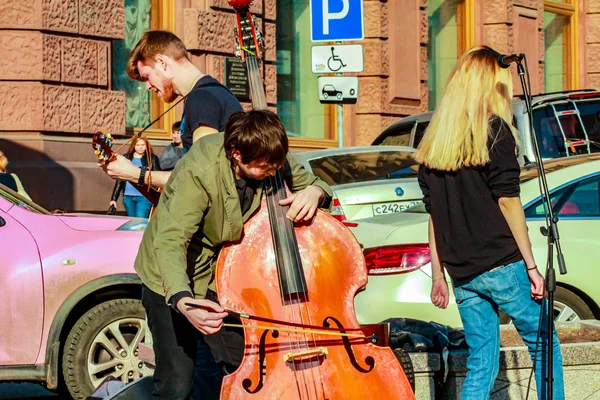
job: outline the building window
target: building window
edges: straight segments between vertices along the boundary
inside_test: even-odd
[[[562,2],[550,1],[544,1],[544,48],[545,52],[544,69],[544,92],[555,92],[577,88],[577,59],[576,48],[577,44],[576,37],[577,35],[575,18],[576,18],[576,0],[566,0]]]
[[[429,31],[428,54],[428,87],[429,109],[433,110],[439,103],[449,76],[454,67],[459,56],[473,45],[474,22],[470,19],[474,18],[473,8],[475,0],[429,0],[428,5],[428,27]]]
[[[325,140],[335,139],[335,123],[336,117],[335,106],[320,104],[317,86],[317,75],[312,73],[310,64],[312,43],[310,37],[310,0],[277,0],[277,92],[277,111],[285,126],[289,136],[293,138]]]
[[[144,127],[150,122],[151,115],[150,110],[150,92],[147,91],[144,83],[133,80],[128,77],[126,73],[126,65],[130,52],[137,43],[143,34],[150,29],[151,17],[151,0],[125,0],[125,39],[112,42],[112,89],[125,92],[126,98],[126,128]]]
[[[131,133],[141,130],[145,126],[164,112],[169,106],[147,91],[144,83],[132,80],[127,75],[125,70],[127,61],[132,50],[145,31],[153,29],[161,29],[174,32],[174,3],[157,0],[125,0],[125,39],[112,42],[112,90],[119,90],[125,92],[126,98],[126,128]],[[175,110],[171,110],[147,131],[148,136],[159,138],[169,138],[170,127],[175,120]]]

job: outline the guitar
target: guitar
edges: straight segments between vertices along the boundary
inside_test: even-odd
[[[112,151],[113,139],[111,134],[104,131],[99,131],[94,134],[92,140],[92,146],[101,164],[105,165],[116,159],[116,154]],[[160,191],[150,186],[138,185],[137,183],[129,182],[147,199],[152,203],[154,208],[158,203],[160,195]],[[153,209],[150,214],[152,216]]]

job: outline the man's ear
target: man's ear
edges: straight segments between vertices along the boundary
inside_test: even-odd
[[[236,149],[233,149],[231,153],[231,155],[234,160],[241,161],[242,157],[240,151]]]
[[[155,61],[158,67],[164,71],[166,71],[168,65],[169,59],[169,57],[161,54],[157,54],[154,58]]]

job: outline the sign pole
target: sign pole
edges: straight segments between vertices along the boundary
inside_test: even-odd
[[[344,124],[343,105],[341,104],[336,105],[337,111],[337,131],[338,147],[343,149],[344,145]],[[342,44],[342,42],[336,40],[335,44]],[[336,73],[336,76],[342,76],[342,74],[340,73]]]

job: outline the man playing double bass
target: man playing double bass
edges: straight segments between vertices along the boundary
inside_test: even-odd
[[[258,209],[263,191],[263,180],[283,167],[290,179],[292,195],[279,203],[289,206],[286,217],[295,222],[311,220],[319,206],[329,206],[332,193],[329,187],[294,161],[288,153],[288,139],[280,119],[271,111],[234,112],[227,124],[224,135],[215,134],[202,137],[177,164],[164,188],[155,216],[148,223],[134,266],[143,283],[142,301],[147,313],[156,359],[156,369],[154,375],[154,397],[184,399],[189,397],[192,390],[197,339],[201,334],[210,336],[220,330],[227,313],[216,301],[213,266],[223,243],[239,241],[243,233],[243,223]],[[243,340],[238,355],[243,355]],[[190,307],[190,303],[203,308]]]

